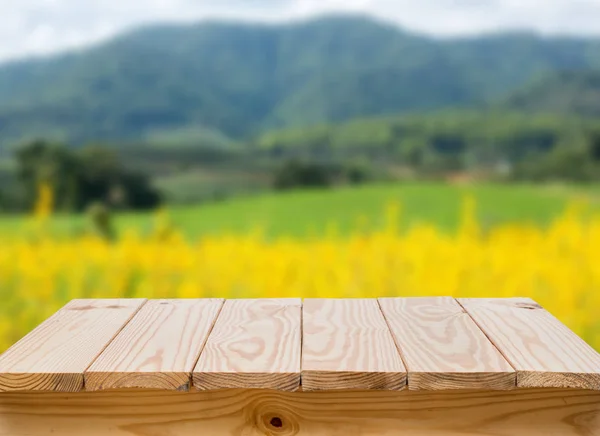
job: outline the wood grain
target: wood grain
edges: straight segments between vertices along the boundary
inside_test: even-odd
[[[438,298],[385,298],[379,299],[380,306],[408,371],[408,387],[412,390],[477,389],[511,389],[516,387],[516,374],[514,370],[463,309],[453,298],[446,297]]]
[[[532,300],[524,298],[512,299],[458,299],[464,308],[517,371],[517,386],[522,387],[575,388],[600,390],[600,356],[595,350],[538,304]]]
[[[298,390],[300,383],[301,320],[301,299],[261,299],[259,300],[227,300],[196,366],[193,372],[193,383],[195,388],[201,390],[229,388],[258,388],[291,391]]]
[[[302,386],[304,390],[371,389],[400,390],[406,388],[406,370],[395,345],[391,334],[375,299],[305,299],[303,308]]]
[[[109,343],[121,330],[147,300],[140,299],[114,299],[112,300],[73,300],[12,347],[0,357],[0,392],[13,391],[47,391],[76,392],[82,390],[84,383],[84,372]]]
[[[298,392],[294,393],[259,390],[226,390],[183,393],[163,391],[123,392],[113,391],[72,394],[0,394],[0,436],[134,436],[169,436],[224,435],[241,436],[264,435],[281,436],[304,435],[332,435],[475,436],[480,435],[493,436],[596,436],[600,435],[600,393],[594,391],[525,389],[510,391],[367,391]]]
[[[223,299],[195,299],[193,300],[151,300],[142,308],[85,373],[85,388],[89,391],[124,388],[141,388],[171,390],[189,390],[192,372],[223,304]]]

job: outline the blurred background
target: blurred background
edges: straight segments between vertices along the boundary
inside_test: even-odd
[[[423,0],[419,2],[404,0],[281,0],[159,1],[0,0],[0,353],[70,299],[116,297],[178,298],[209,297],[362,297],[440,295],[487,297],[528,296],[538,301],[600,350],[600,26],[600,0]]]

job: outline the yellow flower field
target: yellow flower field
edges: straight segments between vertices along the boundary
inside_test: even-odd
[[[22,238],[0,241],[0,351],[4,350],[70,299],[93,297],[269,297],[273,296],[330,297],[420,296],[446,295],[472,297],[530,296],[541,303],[599,350],[600,344],[600,218],[583,219],[575,206],[546,229],[523,225],[501,225],[483,233],[474,219],[474,202],[466,201],[461,229],[454,234],[448,234],[430,225],[422,225],[406,229],[397,228],[399,205],[390,205],[387,212],[387,228],[369,233],[358,231],[349,237],[337,237],[333,231],[328,237],[312,240],[264,239],[259,231],[243,236],[212,236],[192,243],[166,227],[157,229],[155,236],[143,238],[130,233],[111,243],[93,235],[70,240],[57,240],[44,235],[26,240]],[[38,215],[44,215],[44,206]]]

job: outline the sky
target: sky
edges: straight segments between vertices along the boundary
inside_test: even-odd
[[[364,13],[393,22],[407,29],[442,37],[461,36],[503,30],[532,30],[543,34],[600,35],[600,0],[0,0],[0,60],[48,54],[97,42],[136,26],[155,22],[192,21],[214,18],[221,18],[275,22],[300,19],[326,13]]]

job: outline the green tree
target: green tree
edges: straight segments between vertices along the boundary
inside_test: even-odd
[[[16,158],[18,167],[17,174],[22,187],[25,207],[31,208],[35,202],[39,185],[43,183],[49,184],[54,191],[56,199],[56,209],[72,209],[76,203],[76,191],[78,168],[78,163],[74,155],[65,147],[59,144],[50,143],[39,140],[19,147],[16,152]]]
[[[310,162],[305,162],[297,160],[290,160],[277,169],[274,176],[274,188],[283,190],[301,187],[324,187],[329,186],[333,183],[334,179],[338,172],[338,169],[327,165]]]
[[[122,208],[145,209],[155,207],[160,201],[159,193],[151,186],[149,179],[145,175],[129,170],[123,166],[114,152],[102,147],[87,147],[79,151],[73,151],[60,144],[52,144],[42,141],[36,141],[19,148],[16,154],[19,179],[23,188],[26,206],[30,208],[34,204],[39,183],[47,183],[52,187],[56,201],[56,207],[63,210],[83,210],[96,201],[114,208]]]

